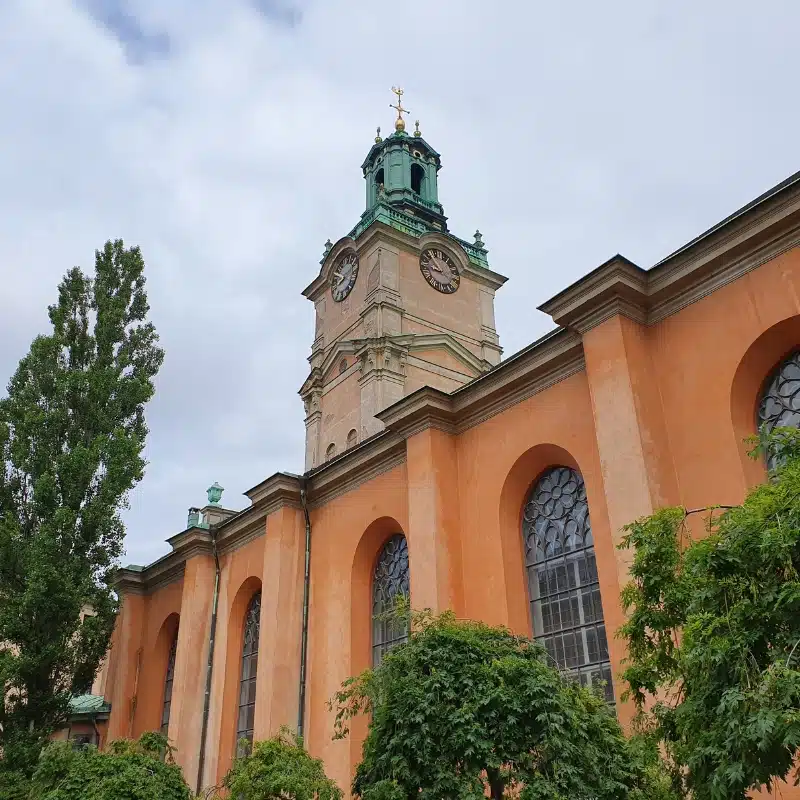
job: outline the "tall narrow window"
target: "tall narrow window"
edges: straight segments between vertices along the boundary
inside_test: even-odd
[[[242,739],[253,741],[256,688],[260,624],[261,594],[260,591],[252,597],[246,613],[244,628],[238,714],[236,736],[237,742]]]
[[[423,193],[424,173],[424,169],[418,164],[411,164],[411,187],[414,192],[421,195]]]
[[[800,427],[800,349],[783,360],[767,383],[760,401],[757,416],[758,430],[765,429],[768,433],[779,427]],[[777,464],[777,457],[775,453],[767,453],[767,469],[773,469]]]
[[[396,534],[389,539],[380,554],[376,564],[373,580],[373,634],[372,638],[373,666],[378,666],[385,654],[395,646],[408,640],[408,619],[398,617],[395,613],[397,598],[401,595],[409,598],[410,588],[408,551],[406,539],[402,534]]]
[[[595,685],[605,680],[605,697],[611,703],[614,699],[611,670],[588,506],[584,481],[578,472],[566,467],[554,467],[545,472],[531,492],[525,507],[522,526],[534,637],[544,645],[555,666],[586,685]]]
[[[172,641],[169,653],[165,680],[164,697],[162,709],[161,725],[160,730],[162,734],[167,735],[168,731],[171,708],[171,702],[174,678],[178,635],[177,629]]]

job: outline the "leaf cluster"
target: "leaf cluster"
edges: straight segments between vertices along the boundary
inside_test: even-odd
[[[408,642],[389,652],[378,667],[346,682],[331,704],[336,706],[336,736],[347,736],[350,720],[360,713],[372,715],[352,791],[368,800],[416,797],[423,800],[446,797],[472,798],[516,796],[526,800],[565,800],[569,798],[648,798],[650,776],[642,760],[636,758],[614,715],[601,697],[568,679],[547,663],[545,649],[528,639],[479,622],[458,620],[450,611],[437,616],[424,612],[413,615],[413,628]]]
[[[326,777],[321,760],[312,758],[304,748],[302,739],[284,727],[273,738],[255,743],[250,754],[237,759],[224,781],[224,786],[230,790],[231,796],[244,800],[341,800],[343,793],[334,781]]]
[[[629,525],[622,546],[634,549],[630,582],[621,596],[629,617],[619,634],[627,640],[629,659],[623,676],[646,724],[656,732],[695,800],[743,799],[749,790],[789,777],[800,746],[800,447],[800,431],[783,428],[758,446],[779,454],[777,468],[769,481],[750,492],[743,505],[723,511],[708,509],[707,536],[694,542],[689,535],[685,508],[665,509]]]
[[[124,528],[119,512],[127,506],[128,491],[142,478],[145,464],[142,453],[147,433],[143,408],[154,393],[153,380],[164,358],[152,323],[147,321],[148,308],[141,252],[115,240],[96,253],[94,278],[74,267],[59,285],[58,302],[48,309],[52,332],[36,338],[10,381],[7,396],[0,401],[0,693],[0,742],[6,769],[32,770],[40,749],[50,732],[65,721],[70,697],[88,691],[99,664],[107,650],[117,608],[110,581],[123,545]]]
[[[76,750],[67,742],[52,743],[44,749],[40,761],[31,781],[29,794],[24,797],[34,800],[118,800],[190,800],[191,794],[179,768],[174,762],[165,737],[157,733],[145,733],[138,741],[118,740],[111,742],[105,752],[89,746]]]

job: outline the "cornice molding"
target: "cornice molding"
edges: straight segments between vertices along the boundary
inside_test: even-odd
[[[581,339],[578,334],[564,329],[558,329],[491,370],[450,394],[428,387],[421,388],[376,415],[388,430],[403,438],[408,438],[423,430],[432,427],[453,434],[458,434],[496,415],[585,368]]]
[[[307,473],[309,508],[317,508],[346,493],[405,462],[406,458],[405,440],[397,435],[384,431]]]
[[[268,515],[284,505],[300,506],[300,493],[302,481],[302,477],[291,473],[278,472],[244,493],[251,501],[251,508],[260,508]]]
[[[584,333],[615,314],[621,314],[646,325],[653,325],[724,286],[780,254],[800,245],[800,172],[657,264],[648,271],[617,255],[540,306],[539,310],[550,315],[557,324]]]
[[[173,551],[144,568],[139,569],[123,568],[118,571],[113,582],[113,586],[120,595],[142,595],[147,594],[183,579],[185,568],[185,563],[188,558],[185,554]]]

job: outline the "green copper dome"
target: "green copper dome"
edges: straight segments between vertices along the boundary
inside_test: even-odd
[[[366,213],[370,212],[381,202],[422,220],[432,230],[447,232],[447,219],[439,202],[437,175],[441,165],[440,155],[419,135],[410,136],[403,131],[397,131],[390,136],[374,143],[362,165],[362,170],[366,183]]]

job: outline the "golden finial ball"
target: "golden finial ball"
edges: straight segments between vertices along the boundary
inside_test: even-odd
[[[405,121],[401,117],[397,117],[399,118],[395,121],[395,127],[396,131],[401,132],[405,131]]]

